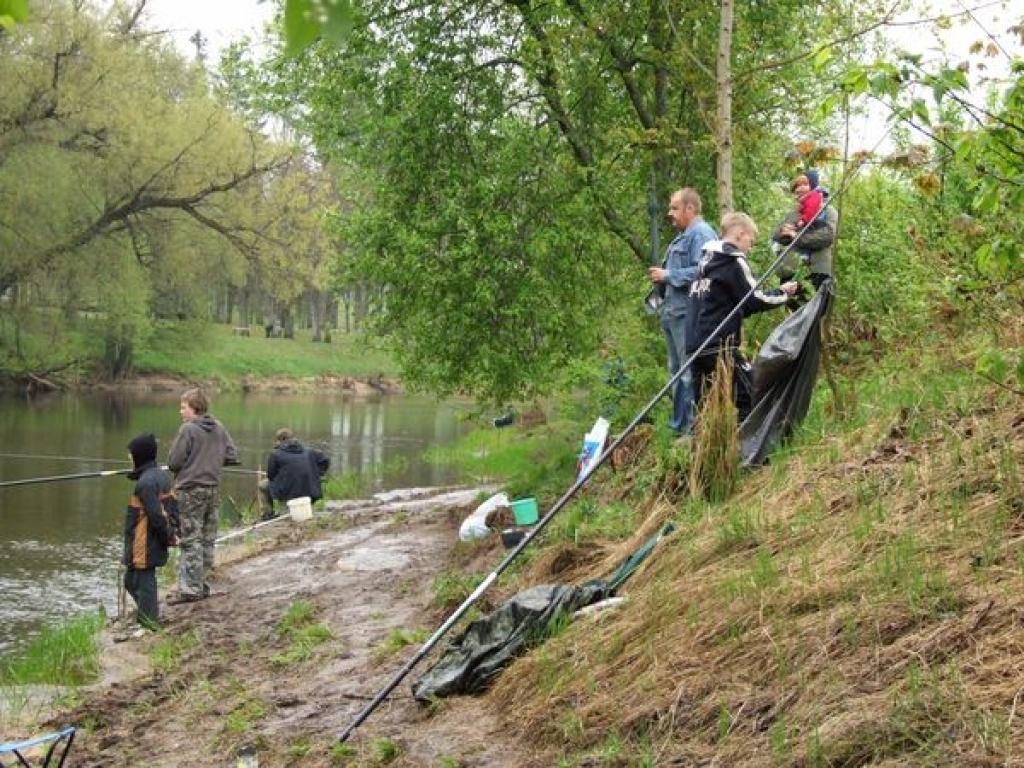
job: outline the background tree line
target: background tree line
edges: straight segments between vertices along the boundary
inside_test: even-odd
[[[179,315],[247,319],[272,303],[283,322],[298,312],[315,325],[334,318],[340,301],[349,327],[365,320],[388,340],[408,383],[442,394],[466,392],[495,402],[534,396],[574,383],[601,381],[609,365],[660,379],[658,328],[639,311],[644,269],[672,233],[647,226],[652,209],[661,220],[668,193],[685,184],[701,190],[710,222],[729,206],[749,211],[767,229],[792,205],[785,184],[799,167],[819,165],[834,192],[842,188],[835,343],[839,361],[856,365],[929,326],[937,307],[948,316],[1019,305],[1022,162],[1019,52],[991,43],[982,27],[970,58],[937,62],[897,51],[881,35],[891,24],[914,25],[925,37],[951,17],[896,21],[902,5],[835,2],[587,2],[586,0],[368,1],[336,4],[321,24],[312,0],[287,0],[267,40],[230,47],[215,74],[175,54],[137,25],[137,5],[100,14],[53,1],[0,41],[24,73],[11,77],[0,128],[0,189],[8,201],[16,185],[40,181],[24,215],[2,205],[0,269],[8,305],[16,291],[54,291],[64,309],[103,306],[104,339],[138,341],[155,318]],[[849,152],[849,119],[866,104],[882,105],[895,124],[889,156]],[[1019,347],[999,334],[998,311],[987,320],[996,331],[981,368],[997,379],[1019,370]],[[1010,74],[979,87],[975,74],[995,59]],[[119,280],[89,280],[91,264],[117,265]],[[144,302],[110,301],[141,289]],[[292,148],[265,136],[292,136]]]
[[[245,326],[276,320],[287,333],[298,319],[312,326],[317,340],[336,322],[339,296],[332,289],[331,265],[338,251],[336,239],[321,224],[343,199],[332,171],[292,143],[270,139],[233,106],[230,95],[201,59],[187,60],[143,20],[145,3],[116,3],[105,9],[80,1],[40,0],[31,3],[29,16],[0,35],[0,297],[4,368],[9,372],[44,372],[99,360],[104,373],[115,378],[130,370],[134,351],[146,342],[156,323],[217,321]]]

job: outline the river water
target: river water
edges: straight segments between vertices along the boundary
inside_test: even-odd
[[[0,489],[0,657],[16,651],[39,627],[103,605],[110,616],[116,612],[117,578],[123,510],[133,486],[122,475]],[[406,396],[390,396],[372,400],[320,395],[264,395],[217,394],[210,411],[226,425],[239,449],[244,468],[264,467],[277,428],[288,425],[304,443],[318,447],[331,457],[331,472],[358,473],[374,491],[458,482],[456,470],[426,462],[421,456],[427,446],[450,443],[465,429],[461,406]],[[143,431],[157,434],[161,463],[180,424],[177,395],[120,394],[60,395],[31,400],[0,396],[0,481],[124,468],[129,440]],[[225,474],[222,478],[222,530],[256,499],[255,475]]]

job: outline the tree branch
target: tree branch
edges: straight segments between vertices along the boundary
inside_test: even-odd
[[[865,27],[817,46],[809,51],[786,58],[761,64],[756,67],[735,74],[734,80],[738,82],[760,74],[766,71],[781,68],[800,61],[812,58],[822,51],[827,49],[862,37],[890,23],[900,4],[897,0],[880,19]]]
[[[617,39],[609,34],[605,26],[592,24],[579,0],[566,0],[566,4],[584,27],[592,30],[599,40],[604,43],[620,76],[628,96],[642,126],[646,129],[653,129],[655,125],[654,117],[644,101],[643,96],[633,74],[636,60],[628,57]]]
[[[145,187],[140,188],[128,199],[113,205],[108,205],[94,221],[72,237],[45,250],[29,262],[0,274],[0,294],[33,271],[44,268],[59,255],[70,252],[85,245],[97,237],[128,228],[130,218],[146,212],[164,209],[176,209],[181,210],[225,237],[237,247],[239,239],[222,224],[195,210],[196,206],[211,196],[232,190],[248,180],[284,167],[290,159],[280,155],[262,164],[253,163],[244,172],[233,174],[230,178],[218,183],[213,183],[188,195],[145,195]],[[151,184],[155,176],[146,183]]]
[[[647,256],[640,242],[624,223],[616,210],[607,202],[596,188],[593,176],[595,165],[592,152],[577,131],[562,101],[558,83],[558,76],[550,41],[544,28],[539,24],[530,12],[530,0],[504,0],[517,10],[531,35],[537,43],[541,54],[540,71],[534,74],[546,103],[563,136],[569,144],[574,158],[579,166],[584,169],[584,178],[587,185],[595,194],[601,213],[611,231],[623,240],[643,264],[647,265]]]

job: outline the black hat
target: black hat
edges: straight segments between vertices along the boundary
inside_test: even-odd
[[[137,436],[129,442],[128,447],[132,457],[135,470],[148,463],[155,461],[157,456],[157,442],[155,436],[151,433],[146,433]]]

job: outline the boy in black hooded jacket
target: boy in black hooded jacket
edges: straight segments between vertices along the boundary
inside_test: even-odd
[[[134,467],[128,478],[136,482],[125,514],[123,563],[126,567],[124,586],[137,605],[138,624],[150,630],[159,627],[159,613],[156,568],[165,564],[168,558],[168,547],[174,543],[172,520],[176,519],[176,503],[172,492],[172,480],[170,474],[156,466],[157,444],[153,434],[143,434],[134,438],[128,445]]]
[[[743,303],[741,312],[736,314],[716,333],[717,328],[757,283],[745,258],[757,238],[757,227],[751,218],[743,213],[734,212],[724,215],[722,222],[722,239],[706,244],[697,279],[691,282],[690,305],[685,334],[687,353],[692,355],[707,340],[708,345],[693,363],[695,402],[699,405],[709,385],[720,352],[725,351],[734,358],[733,391],[740,424],[752,409],[749,373],[750,366],[740,352],[743,317],[759,312],[782,307],[797,288],[796,282],[787,282],[778,289],[770,291],[755,290]]]

